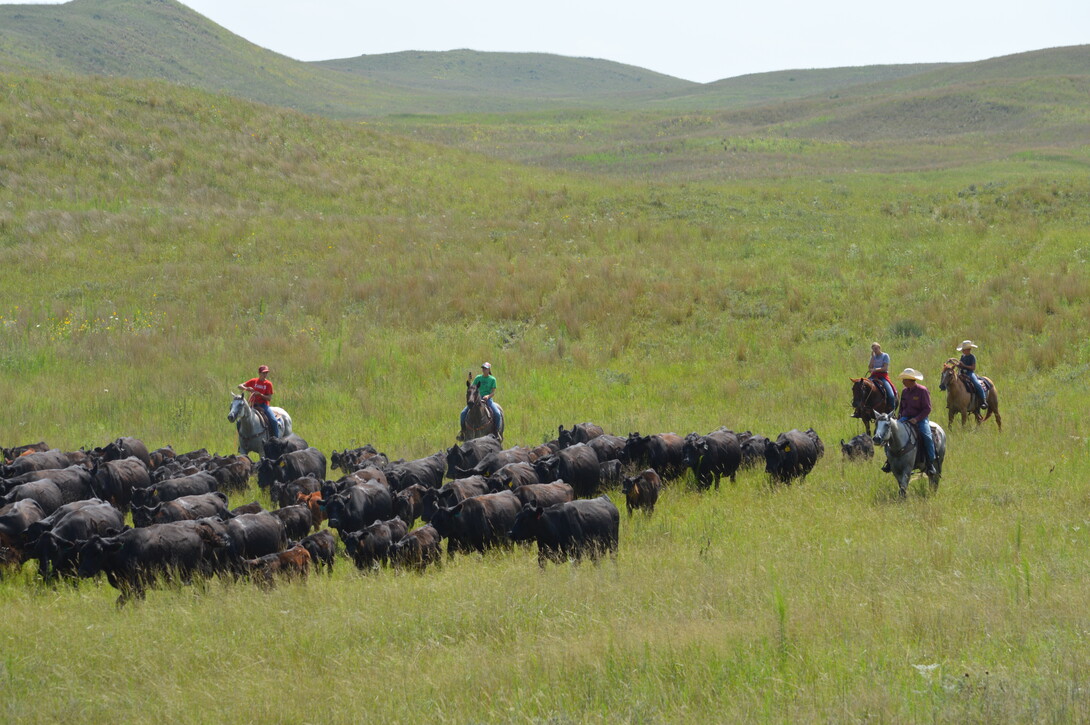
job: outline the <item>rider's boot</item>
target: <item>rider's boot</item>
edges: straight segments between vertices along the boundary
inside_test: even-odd
[[[925,471],[924,471],[926,475],[931,476],[937,475],[938,472],[935,465],[935,459],[930,459],[927,464]]]
[[[887,459],[881,468],[881,471],[887,473],[891,473],[891,467],[890,462],[887,457]]]

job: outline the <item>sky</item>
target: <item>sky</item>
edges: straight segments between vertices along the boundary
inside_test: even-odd
[[[462,0],[181,0],[184,4],[250,42],[299,60],[312,61],[411,50],[473,49],[482,51],[539,52],[616,61],[693,81],[704,82],[768,71],[887,64],[973,61],[1038,49],[1090,43],[1090,0],[920,0],[903,4],[856,0],[809,2],[802,0],[621,0]]]

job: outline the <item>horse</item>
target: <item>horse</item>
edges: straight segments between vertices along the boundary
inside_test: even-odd
[[[983,418],[980,414],[981,402],[975,392],[968,389],[967,382],[960,377],[957,358],[950,358],[944,364],[939,389],[947,392],[948,425],[952,425],[955,414],[960,413],[962,425],[966,424],[968,414],[973,414],[979,425],[994,415],[998,429],[1002,431],[1002,425],[998,402],[998,394],[994,384],[988,377],[978,376],[985,389],[988,404],[987,413]]]
[[[242,395],[232,394],[233,399],[227,418],[229,422],[235,423],[238,433],[239,446],[238,450],[240,455],[246,455],[250,452],[255,452],[262,456],[264,449],[264,444],[269,438],[265,422],[262,416],[255,411]],[[278,407],[270,407],[279,422],[281,438],[292,434],[292,420],[286,411]]]
[[[913,470],[925,470],[927,464],[925,456],[920,455],[919,433],[911,426],[902,424],[895,418],[883,413],[876,416],[876,426],[873,440],[875,444],[883,445],[892,474],[898,482],[900,498],[906,498],[909,481]],[[942,467],[946,451],[946,433],[938,424],[931,422],[931,427],[936,456],[935,463],[936,474],[928,475],[931,492],[937,492],[942,471]]]
[[[503,422],[502,409],[497,403],[493,402],[501,416],[499,423],[493,419],[493,415],[489,405],[480,395],[478,387],[467,380],[466,401],[467,410],[464,427],[462,431],[462,440],[467,441],[493,434],[502,442],[503,438]]]
[[[876,420],[876,413],[891,413],[892,411],[889,407],[886,394],[882,386],[870,378],[849,378],[853,382],[852,393],[852,406],[854,410],[852,417],[860,418],[864,422],[866,434],[870,436],[870,422]]]

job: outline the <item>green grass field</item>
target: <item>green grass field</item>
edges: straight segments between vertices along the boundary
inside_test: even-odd
[[[68,450],[135,434],[152,447],[234,449],[227,394],[264,361],[300,434],[325,451],[371,442],[393,458],[425,456],[453,443],[465,372],[488,358],[496,368],[511,443],[539,443],[560,426],[591,419],[616,434],[749,429],[768,435],[813,425],[828,453],[805,483],[773,490],[758,470],[701,496],[683,480],[671,482],[654,516],[623,519],[617,561],[538,568],[532,549],[463,557],[423,575],[361,575],[343,558],[334,574],[266,592],[244,582],[161,589],[121,611],[105,581],[50,588],[37,582],[33,564],[0,580],[0,711],[11,722],[269,721],[606,722],[812,721],[1071,722],[1090,718],[1088,619],[1090,532],[1085,379],[1090,291],[1086,151],[1039,148],[951,168],[880,163],[903,152],[897,145],[753,146],[746,153],[810,157],[806,173],[666,182],[541,170],[375,131],[371,124],[333,122],[156,83],[1,76],[0,123],[0,443],[11,445],[43,439]],[[843,465],[836,443],[862,431],[849,414],[849,377],[863,373],[872,339],[881,341],[897,368],[920,368],[936,398],[940,366],[966,336],[980,343],[981,370],[999,386],[1005,430],[952,427],[944,480],[936,496],[916,481],[904,503],[877,464]],[[868,162],[866,173],[845,172],[854,159]],[[973,155],[965,139],[948,151]]]

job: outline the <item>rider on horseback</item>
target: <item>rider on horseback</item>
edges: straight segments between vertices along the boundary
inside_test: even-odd
[[[472,380],[471,385],[477,387],[482,400],[486,402],[490,409],[495,423],[495,428],[498,432],[503,430],[500,411],[494,403],[494,398],[498,380],[491,374],[491,365],[488,361],[482,364],[482,372]],[[467,405],[461,412],[460,417],[461,431],[464,436],[466,419],[469,409]]]
[[[964,340],[959,347],[959,350],[962,354],[957,364],[961,371],[961,375],[971,383],[976,394],[979,398],[981,408],[987,408],[987,397],[981,383],[976,374],[976,356],[972,353],[972,349],[979,347],[968,340]]]
[[[871,346],[872,354],[869,364],[868,378],[880,385],[885,394],[891,413],[896,407],[896,393],[889,375],[890,356],[882,351],[879,342],[873,342]]]
[[[932,409],[931,405],[930,394],[927,388],[918,383],[923,380],[923,374],[911,368],[907,368],[899,375],[904,384],[900,405],[900,411],[899,422],[907,422],[916,427],[919,433],[918,438],[922,440],[924,445],[927,461],[925,472],[928,476],[938,474],[935,465],[936,455],[930,423],[928,417]]]
[[[239,389],[248,391],[252,393],[249,399],[251,407],[261,412],[266,418],[270,438],[279,437],[279,428],[277,419],[270,408],[269,403],[273,393],[272,383],[268,380],[269,366],[261,365],[258,369],[258,378],[253,378],[238,386]]]

